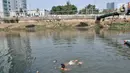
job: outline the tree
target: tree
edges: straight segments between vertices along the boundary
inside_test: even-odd
[[[74,4],[73,6],[69,1],[65,4],[67,5],[59,6],[61,5],[57,6],[53,6],[51,10],[51,14],[76,14],[77,12],[77,8]]]
[[[109,9],[102,9],[104,10],[100,13],[104,13],[102,14],[107,13],[115,12],[117,10]]]
[[[80,14],[86,14],[86,8],[84,8],[80,10],[79,13]]]
[[[87,7],[87,9],[96,9],[96,6],[94,5],[89,4]]]
[[[90,4],[88,5],[84,8],[79,11],[79,14],[95,14],[99,13],[99,10],[95,7],[97,6],[93,5]]]
[[[66,3],[67,5],[71,5],[70,1],[67,1]]]

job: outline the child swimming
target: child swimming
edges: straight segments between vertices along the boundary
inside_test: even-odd
[[[71,68],[72,67],[74,66],[72,65],[76,65],[80,66],[84,63],[78,60],[71,60],[67,63],[62,63],[60,69],[63,71],[69,71],[71,69],[67,68],[66,67],[66,66]]]
[[[65,64],[61,64],[61,70],[66,71],[70,70],[66,68]]]

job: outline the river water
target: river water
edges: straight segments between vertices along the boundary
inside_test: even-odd
[[[14,32],[16,31],[8,32],[0,31],[0,73],[35,73],[39,70],[39,73],[129,73],[130,71],[130,48],[126,46],[123,44],[124,40],[130,39],[130,32],[128,31],[119,31],[109,30],[82,29],[75,29],[73,30],[48,30],[33,32]],[[84,63],[80,66],[75,65],[68,68],[71,70],[63,72],[59,68],[61,63],[66,63],[70,61],[71,60],[75,60],[77,59]],[[52,61],[54,61],[57,60],[56,64]]]

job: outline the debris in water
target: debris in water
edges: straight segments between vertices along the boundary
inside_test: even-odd
[[[57,60],[54,60],[53,63],[57,63]]]
[[[39,71],[35,72],[38,73],[39,73]]]

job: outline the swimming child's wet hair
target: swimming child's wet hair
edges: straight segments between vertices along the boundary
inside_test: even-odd
[[[65,64],[62,63],[61,66],[63,68],[65,68]]]

